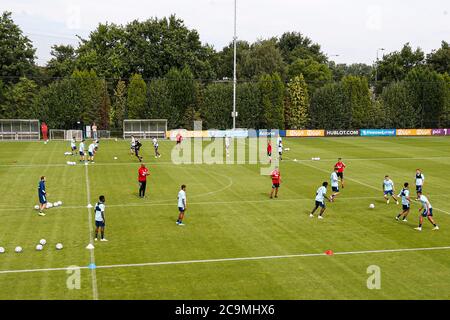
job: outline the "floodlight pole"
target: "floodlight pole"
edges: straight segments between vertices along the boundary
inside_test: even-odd
[[[236,33],[236,0],[234,0],[234,32],[233,43],[234,47],[233,68],[233,111],[232,115],[233,119],[233,130],[237,129],[236,128],[236,84],[237,80],[236,71],[236,58],[237,46],[236,42],[237,38]]]

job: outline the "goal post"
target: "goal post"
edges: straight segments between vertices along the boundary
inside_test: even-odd
[[[0,140],[40,140],[40,124],[39,120],[21,119],[0,119]]]
[[[129,139],[133,136],[139,139],[149,139],[154,137],[161,138],[165,138],[167,130],[167,119],[125,119],[123,123],[123,139]]]
[[[81,141],[83,138],[83,134],[82,130],[70,130],[54,129],[50,129],[49,134],[50,140],[63,140],[68,141],[75,137],[76,141]]]

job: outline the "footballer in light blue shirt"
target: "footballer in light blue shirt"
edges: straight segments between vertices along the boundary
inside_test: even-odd
[[[407,215],[409,214],[410,210],[410,198],[409,183],[405,181],[403,189],[401,191],[397,196],[401,198],[402,206],[402,212],[396,216],[396,220],[399,221],[401,217],[403,222],[407,222]]]
[[[310,217],[313,218],[315,212],[320,206],[321,208],[318,218],[323,220],[323,214],[326,208],[324,199],[325,200],[326,199],[331,202],[333,201],[326,195],[327,191],[328,182],[323,182],[322,186],[317,189],[316,193],[315,202],[315,206],[311,213],[310,212]]]
[[[176,222],[178,226],[184,226],[183,220],[185,212],[187,208],[186,201],[186,185],[182,184],[181,189],[178,194],[178,204],[179,216]]]
[[[398,199],[395,197],[394,192],[395,194],[394,183],[387,174],[386,175],[384,180],[383,183],[383,187],[384,197],[386,201],[387,204],[389,204],[389,196],[391,196],[396,202],[396,204],[399,204]]]
[[[439,227],[435,222],[433,218],[433,213],[431,204],[428,198],[424,195],[423,195],[422,191],[418,191],[417,194],[422,205],[420,209],[419,207],[419,212],[421,212],[421,214],[419,220],[419,226],[414,230],[422,231],[423,218],[426,217],[434,227],[433,230],[439,230]]]

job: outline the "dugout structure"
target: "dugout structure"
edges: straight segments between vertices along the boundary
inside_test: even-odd
[[[40,140],[40,124],[39,120],[13,119],[0,119],[0,140]]]
[[[150,139],[154,137],[159,138],[166,138],[167,126],[167,119],[126,119],[123,123],[123,139],[129,139],[133,136],[139,139]]]

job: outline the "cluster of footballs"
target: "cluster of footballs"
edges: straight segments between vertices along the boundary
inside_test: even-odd
[[[54,207],[58,207],[63,205],[62,201],[58,201],[53,203],[49,202],[46,205],[47,210],[48,209]],[[34,209],[39,210],[39,205],[35,205]]]
[[[40,243],[36,245],[36,250],[38,251],[42,251],[47,243],[45,239],[42,239],[38,242]],[[23,250],[24,249],[20,246],[18,246],[15,248],[15,252],[17,253],[21,253]],[[61,243],[57,243],[55,247],[56,247],[57,250],[59,250],[63,249],[63,245]],[[4,247],[0,247],[0,254],[5,253],[5,251],[6,251]]]

